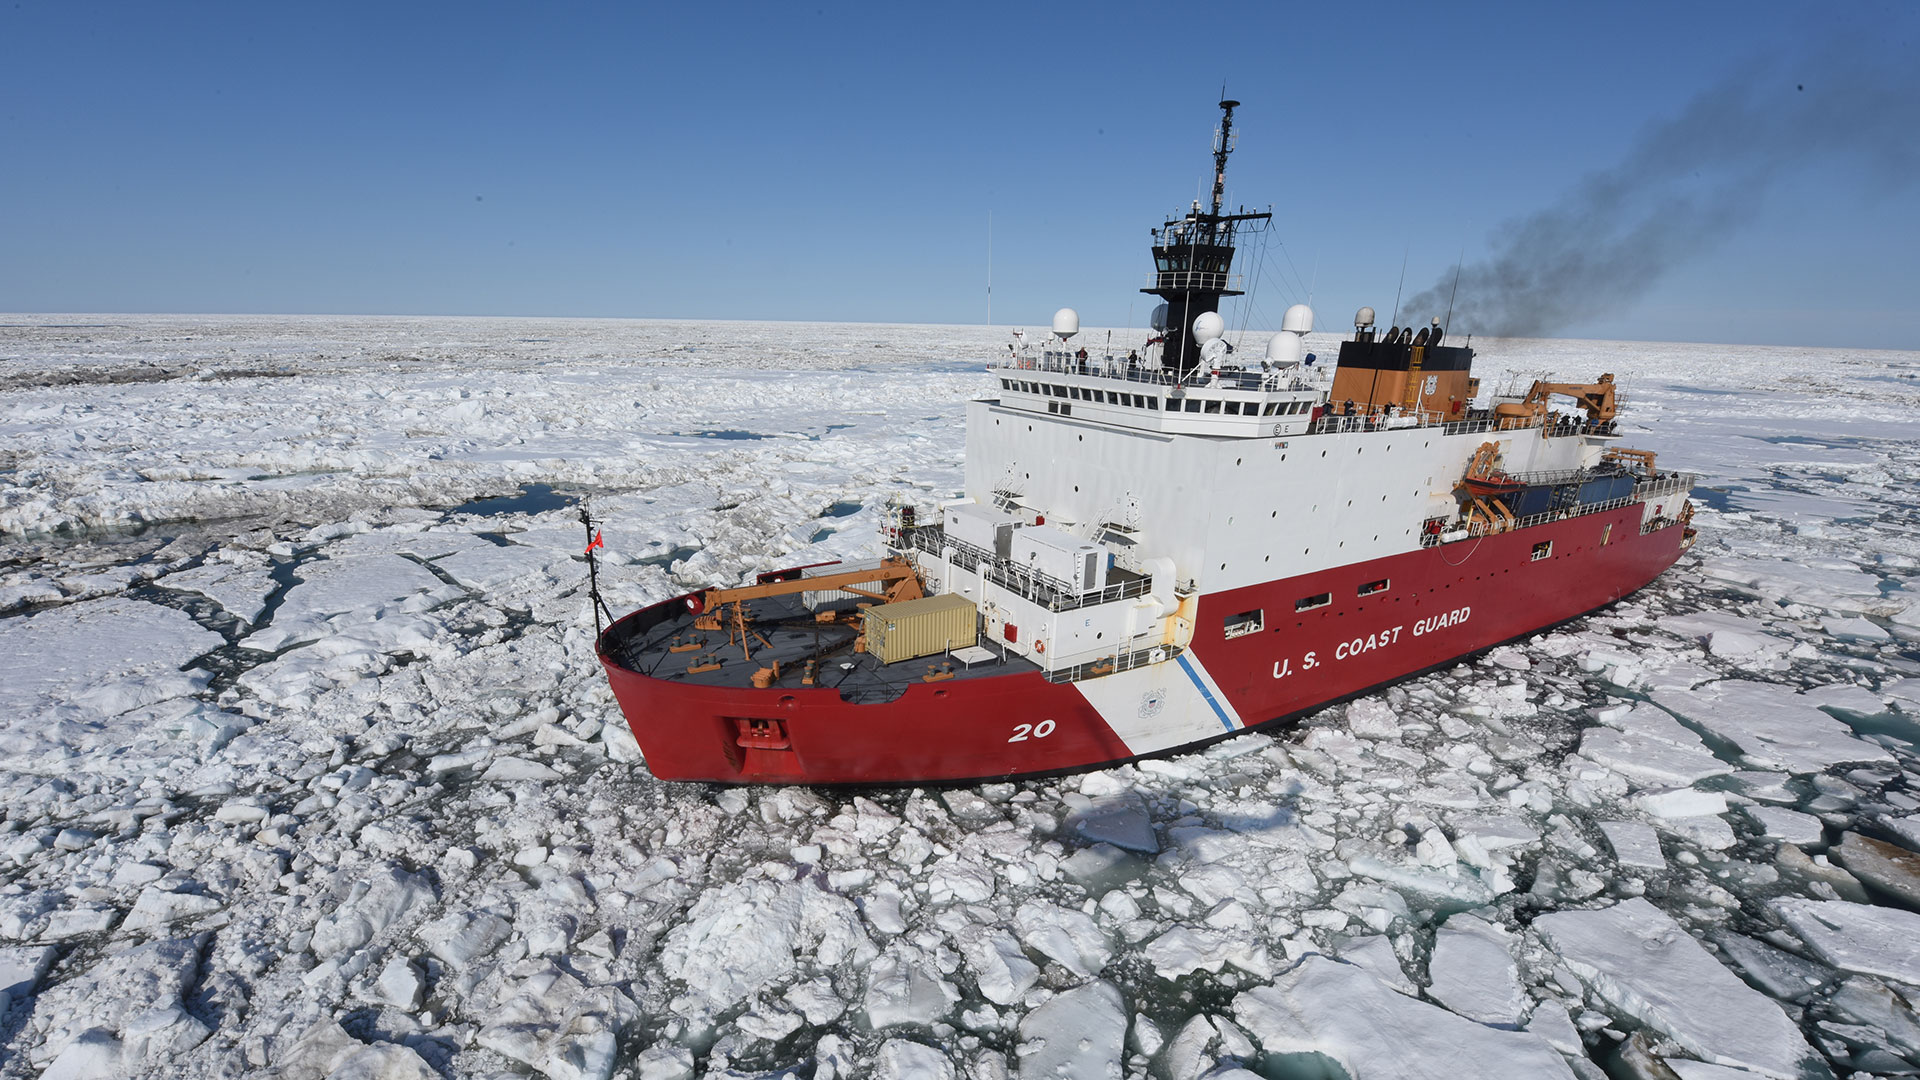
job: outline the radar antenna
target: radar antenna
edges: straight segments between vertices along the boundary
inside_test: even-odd
[[[1212,215],[1219,216],[1222,209],[1224,190],[1224,174],[1228,157],[1234,149],[1232,130],[1233,111],[1241,102],[1229,99],[1218,102],[1223,112],[1223,119],[1217,132],[1214,150],[1215,172],[1212,194]]]

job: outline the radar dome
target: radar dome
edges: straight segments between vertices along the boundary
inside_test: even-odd
[[[1080,329],[1079,317],[1076,310],[1071,308],[1061,308],[1054,314],[1052,322],[1052,332],[1064,340],[1070,338],[1078,333]]]
[[[1274,334],[1268,341],[1266,349],[1266,358],[1273,363],[1281,365],[1298,364],[1302,356],[1302,339],[1299,335],[1283,331]]]
[[[1193,320],[1193,338],[1202,345],[1223,335],[1225,327],[1224,320],[1217,312],[1204,312]]]
[[[1295,304],[1286,309],[1282,322],[1282,331],[1303,334],[1313,332],[1313,311],[1307,304]]]
[[[1359,309],[1355,317],[1355,327],[1360,328],[1370,328],[1375,325],[1376,312],[1369,306],[1364,306]]]
[[[1150,318],[1150,328],[1156,332],[1164,332],[1167,326],[1168,308],[1167,303],[1161,303],[1154,308]]]

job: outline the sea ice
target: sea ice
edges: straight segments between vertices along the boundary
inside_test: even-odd
[[[1599,999],[1667,1037],[1702,1060],[1750,1069],[1785,1080],[1797,1078],[1814,1054],[1787,1015],[1774,1002],[1743,984],[1668,916],[1638,896],[1601,910],[1551,912],[1534,920],[1532,927]]]
[[[1816,707],[1806,697],[1785,686],[1729,679],[1688,691],[1664,691],[1653,695],[1659,705],[1709,730],[1712,734],[1737,746],[1755,767],[1784,769],[1797,774],[1821,772],[1837,764],[1893,762],[1893,756],[1882,746],[1856,738],[1847,726]]]
[[[1560,1054],[1535,1034],[1487,1027],[1395,991],[1360,968],[1310,954],[1267,984],[1236,995],[1232,1009],[1234,1017],[1267,1054],[1322,1054],[1338,1063],[1349,1075],[1374,1080],[1456,1080],[1464,1076],[1491,1076],[1573,1080],[1574,1074]]]
[[[1834,900],[1817,900],[1788,896],[1771,901],[1770,908],[1822,961],[1843,970],[1889,978],[1920,986],[1920,914],[1891,908]]]
[[[1528,1002],[1519,982],[1510,935],[1502,928],[1464,911],[1450,917],[1436,934],[1429,965],[1428,995],[1455,1013],[1492,1026],[1517,1026],[1523,1018]]]
[[[1107,1080],[1120,1073],[1128,1020],[1122,995],[1112,983],[1097,980],[1055,996],[1027,1014],[1020,1022],[1019,1080]]]

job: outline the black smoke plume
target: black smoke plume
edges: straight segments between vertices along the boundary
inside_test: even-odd
[[[1459,268],[1457,299],[1454,270],[1400,306],[1399,320],[1417,325],[1452,308],[1452,335],[1549,336],[1570,325],[1611,312],[1646,293],[1668,269],[1714,246],[1755,217],[1772,185],[1796,169],[1815,162],[1844,165],[1869,194],[1888,194],[1920,179],[1920,67],[1877,60],[1856,47],[1850,54],[1831,53],[1815,63],[1751,64],[1697,98],[1675,117],[1648,129],[1618,164],[1589,175],[1554,205],[1496,226],[1486,259]],[[1859,198],[1863,191],[1843,190],[1835,198]]]

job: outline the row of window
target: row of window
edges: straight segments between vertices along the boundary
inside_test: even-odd
[[[1302,612],[1330,605],[1332,601],[1332,594],[1328,591],[1299,599],[1296,603],[1296,612]],[[1366,597],[1386,592],[1390,587],[1390,579],[1379,579],[1358,586],[1356,592],[1357,597]]]
[[[1003,389],[1059,398],[1159,411],[1162,403],[1157,396],[1010,379],[1001,379]],[[1247,402],[1189,397],[1184,400],[1184,410],[1181,400],[1169,398],[1166,402],[1166,411],[1210,414],[1282,416],[1299,415],[1311,410],[1311,402],[1304,400],[1277,402]]]

